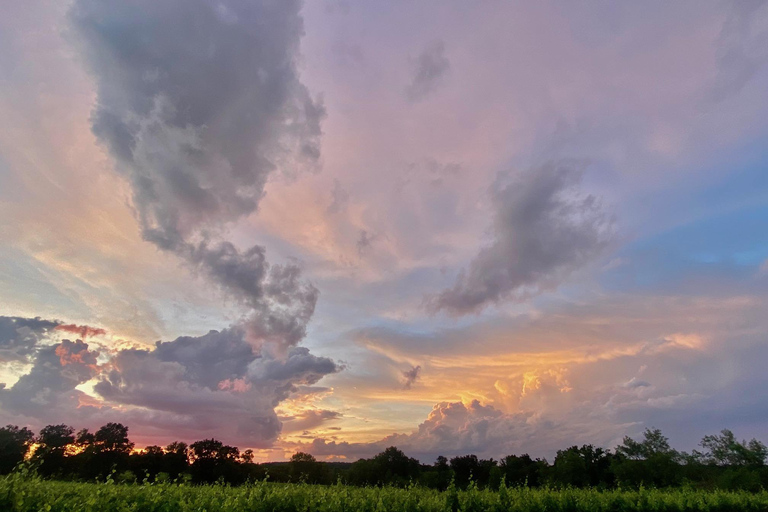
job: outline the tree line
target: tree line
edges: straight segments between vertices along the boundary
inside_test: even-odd
[[[301,452],[294,454],[288,462],[254,464],[253,450],[240,450],[215,439],[206,439],[192,443],[174,442],[165,447],[150,446],[138,451],[128,437],[128,427],[119,423],[108,423],[94,432],[84,429],[78,431],[67,425],[47,425],[36,436],[29,428],[10,425],[0,429],[0,474],[9,474],[20,464],[28,464],[43,477],[73,480],[96,480],[111,479],[125,483],[141,481],[205,483],[222,482],[237,484],[259,480],[321,484],[343,483],[360,486],[397,486],[418,485],[443,490],[452,485],[462,489],[471,486],[496,489],[502,486],[603,488],[670,487],[688,486],[697,488],[757,491],[768,486],[768,448],[759,440],[739,441],[730,430],[723,430],[718,434],[705,436],[700,443],[702,449],[687,453],[671,448],[668,440],[659,429],[646,429],[640,441],[627,437],[613,450],[588,445],[574,446],[558,451],[552,463],[526,455],[509,455],[499,459],[482,459],[472,454],[448,458],[439,456],[433,465],[423,464],[395,447],[391,447],[369,459],[352,462],[318,462],[313,455]]]

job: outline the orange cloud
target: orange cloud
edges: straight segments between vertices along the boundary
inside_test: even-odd
[[[59,325],[54,329],[57,330],[62,331],[78,335],[82,340],[95,336],[100,335],[104,335],[108,332],[105,329],[92,327],[87,325],[83,325],[79,326],[75,324],[62,324],[64,325]]]

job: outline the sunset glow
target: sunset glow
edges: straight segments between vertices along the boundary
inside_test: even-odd
[[[254,449],[255,462],[284,460],[300,450],[324,460],[357,460],[394,445],[424,462],[473,452],[482,458],[521,452],[550,459],[557,448],[584,443],[613,448],[625,436],[660,427],[676,447],[689,451],[707,434],[729,427],[739,439],[767,437],[768,319],[768,5],[757,1],[577,4],[566,2],[409,2],[177,0],[27,0],[6,3],[0,23],[0,422],[33,428],[62,423],[92,430],[110,421],[128,425],[135,448],[215,437],[232,446]]]

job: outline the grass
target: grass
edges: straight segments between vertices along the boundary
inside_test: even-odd
[[[444,492],[415,487],[406,489],[388,488],[359,488],[342,485],[320,486],[301,484],[281,484],[262,482],[236,487],[223,485],[195,486],[184,484],[149,484],[81,483],[43,480],[33,476],[17,473],[0,479],[0,510],[20,512],[57,511],[110,512],[146,511],[157,512],[216,512],[253,511],[288,512],[385,511],[389,512],[496,511],[546,512],[567,511],[613,512],[742,511],[768,511],[768,492],[752,493],[741,492],[678,490],[600,491],[596,490],[512,489],[503,488],[499,491],[488,491],[472,488],[466,491],[449,490]]]

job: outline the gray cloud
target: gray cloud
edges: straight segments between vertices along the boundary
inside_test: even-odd
[[[273,409],[286,398],[326,391],[313,385],[326,375],[340,371],[341,367],[328,358],[313,356],[306,347],[291,347],[283,355],[260,349],[251,342],[248,325],[240,325],[196,337],[183,336],[169,342],[158,342],[151,350],[129,349],[103,354],[106,358],[100,364],[97,358],[101,355],[81,340],[49,344],[43,338],[60,323],[47,320],[0,317],[3,335],[13,334],[22,341],[23,352],[32,363],[32,368],[9,388],[0,387],[0,415],[6,420],[23,421],[37,428],[46,423],[64,422],[87,426],[106,421],[123,421],[156,442],[197,438],[204,435],[215,435],[230,442],[253,447],[268,447],[277,437],[283,425]],[[77,386],[89,381],[94,381],[95,397],[78,390]],[[327,413],[320,418],[306,419],[305,423],[334,419]]]
[[[356,242],[356,246],[359,256],[363,256],[366,252],[378,238],[379,235],[371,234],[366,230],[361,230],[359,234],[358,240]]]
[[[408,370],[402,371],[402,376],[404,381],[403,385],[405,389],[410,389],[418,380],[420,376],[421,366],[417,365]]]
[[[282,345],[292,346],[301,339],[318,297],[316,288],[299,281],[300,270],[296,265],[269,266],[260,245],[241,252],[229,242],[210,243],[211,233],[257,209],[268,177],[275,172],[289,173],[319,167],[321,124],[325,112],[321,102],[312,98],[300,80],[296,63],[303,26],[299,1],[267,2],[161,0],[120,1],[76,0],[70,14],[88,64],[96,80],[98,97],[93,113],[93,131],[114,157],[117,168],[132,185],[133,199],[144,238],[164,250],[174,252],[253,309],[251,334]]]
[[[64,340],[60,343],[40,347],[36,350],[31,370],[23,376],[9,389],[0,389],[0,403],[4,412],[10,413],[16,417],[20,416],[37,418],[41,421],[60,422],[62,417],[70,417],[81,405],[79,399],[85,395],[75,387],[88,381],[98,372],[97,361],[98,352],[90,351],[87,343],[80,340],[74,341]]]
[[[513,454],[530,453],[537,455],[551,452],[553,446],[560,447],[576,443],[587,442],[609,445],[621,430],[614,425],[602,430],[587,426],[583,418],[568,418],[574,423],[539,419],[528,413],[506,414],[491,406],[484,406],[475,400],[468,404],[445,402],[436,404],[425,421],[411,434],[393,434],[373,443],[352,443],[318,438],[300,448],[319,456],[345,456],[349,458],[369,457],[393,445],[424,462],[433,462],[438,455],[453,456],[473,453],[483,457],[497,457],[501,454]]]
[[[443,41],[435,41],[426,47],[416,59],[410,82],[404,92],[406,99],[412,102],[417,102],[424,99],[441,85],[450,68],[450,63],[448,59],[445,55],[445,46]]]
[[[493,241],[478,253],[467,270],[462,271],[453,287],[427,299],[428,307],[434,311],[444,310],[453,315],[461,315],[481,310],[489,304],[514,299],[520,300],[545,290],[554,288],[571,273],[597,255],[609,242],[613,224],[595,196],[580,194],[578,187],[583,173],[581,164],[569,161],[559,161],[546,164],[532,170],[516,181],[505,185],[497,183],[490,192],[494,210]]]
[[[331,359],[311,355],[305,347],[293,347],[285,358],[276,358],[267,353],[260,353],[248,342],[246,328],[236,327],[220,331],[213,331],[201,337],[182,337],[170,342],[158,343],[153,350],[122,350],[109,363],[112,369],[102,374],[94,389],[109,404],[137,407],[147,413],[134,416],[133,421],[138,427],[161,429],[167,437],[171,428],[198,436],[205,431],[210,431],[227,440],[254,447],[269,447],[281,431],[281,423],[274,410],[281,401],[315,383],[324,376],[340,369]]]
[[[33,353],[38,343],[60,324],[59,323],[38,318],[28,318],[0,316],[0,363],[19,362],[26,362]]]
[[[349,200],[349,194],[342,186],[338,179],[334,179],[334,184],[331,193],[331,202],[327,209],[327,213],[333,214],[340,213],[346,210]]]
[[[626,382],[623,387],[631,389],[637,388],[650,387],[651,385],[650,383],[644,380],[641,380],[634,376],[633,378]]]
[[[304,411],[297,415],[282,419],[285,431],[294,432],[303,432],[306,436],[308,432],[328,422],[341,418],[342,414],[337,411],[322,409],[319,410],[310,410]]]
[[[715,102],[719,102],[741,91],[744,87],[755,75],[768,59],[768,53],[765,49],[768,39],[768,31],[762,30],[759,23],[754,23],[755,19],[760,19],[758,12],[768,6],[767,0],[739,0],[728,3],[729,9],[728,15],[722,27],[717,47],[717,65],[718,73],[708,99]]]

